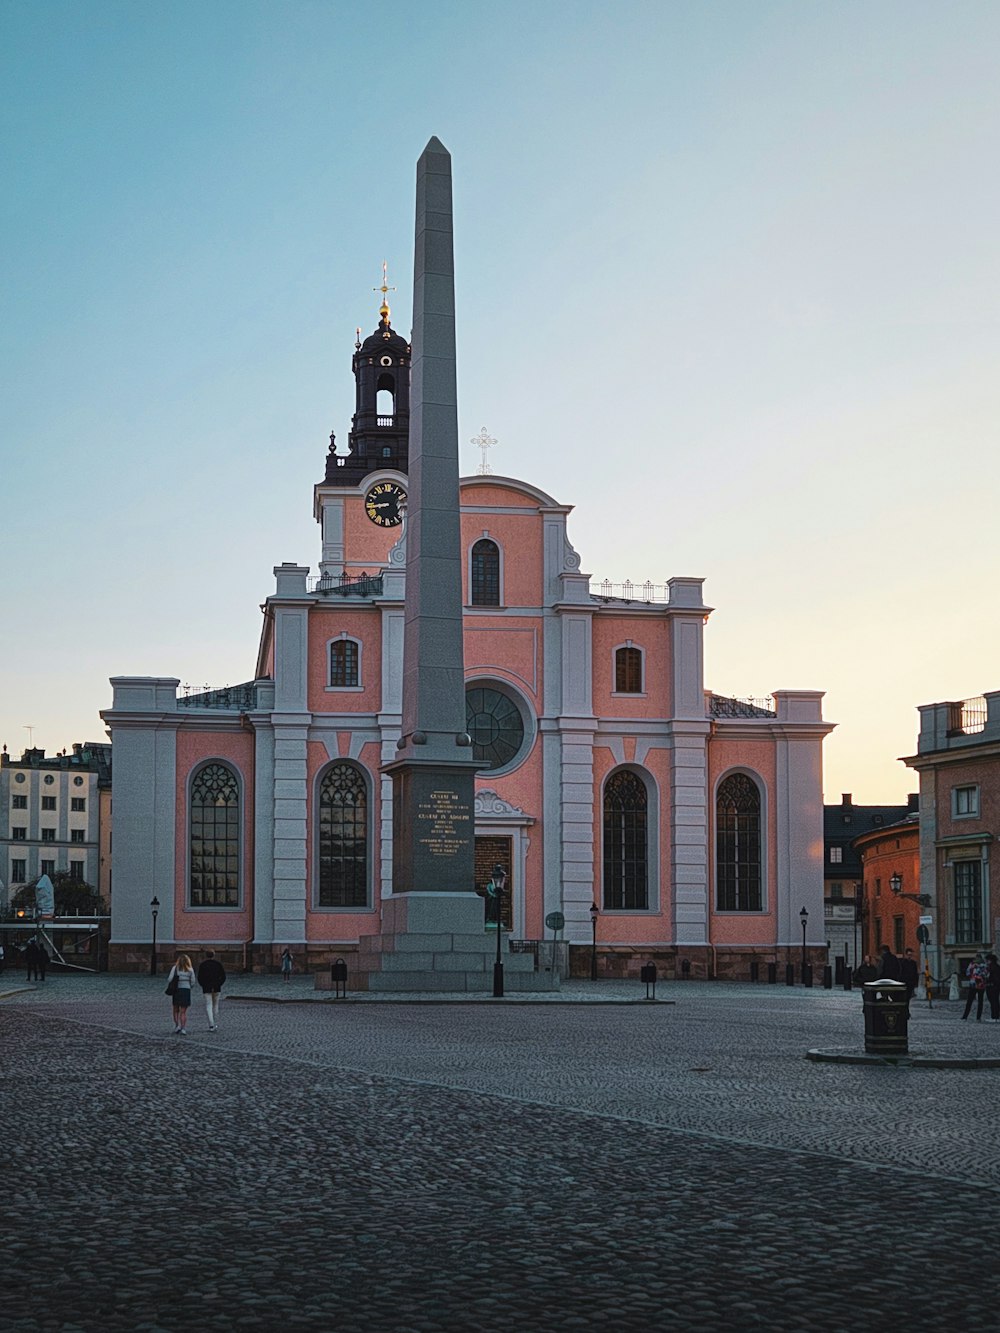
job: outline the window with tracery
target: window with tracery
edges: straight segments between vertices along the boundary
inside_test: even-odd
[[[237,775],[228,765],[216,762],[205,765],[196,773],[191,786],[190,809],[190,906],[195,907],[238,907],[240,900],[240,798]]]
[[[762,911],[761,840],[761,803],[759,788],[747,774],[735,773],[723,780],[718,789],[716,805],[716,859],[717,909],[721,911]]]
[[[471,604],[481,606],[500,606],[500,553],[496,543],[488,539],[481,539],[473,545],[471,555]]]
[[[603,805],[603,910],[648,910],[648,797],[645,784],[636,773],[623,769],[612,774],[605,785]]]
[[[367,783],[361,771],[352,764],[340,762],[332,765],[324,775],[320,785],[318,819],[318,906],[338,908],[368,906],[368,860],[369,852]]]

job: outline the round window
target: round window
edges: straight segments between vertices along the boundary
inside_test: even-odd
[[[80,776],[75,776],[73,780],[74,781],[74,785],[78,787],[83,785],[84,779]]]
[[[54,778],[51,774],[45,776],[44,781],[45,785],[52,785],[54,782]]]
[[[526,731],[525,718],[519,705],[510,695],[492,686],[475,685],[466,690],[466,728],[472,739],[474,757],[493,771],[511,767],[525,749]]]
[[[15,775],[15,781],[19,783],[23,783],[26,779],[24,773],[19,773]]]

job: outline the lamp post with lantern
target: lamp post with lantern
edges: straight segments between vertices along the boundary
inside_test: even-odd
[[[493,998],[504,998],[504,968],[502,960],[502,897],[507,875],[504,867],[498,863],[493,866],[492,879],[487,888],[487,893],[493,898],[496,923],[496,957],[494,965],[493,986]]]
[[[156,937],[157,935],[157,920],[160,903],[158,899],[155,895],[150,902],[150,906],[152,918],[152,938],[150,958],[150,975],[155,976],[157,972]]]
[[[811,985],[811,969],[808,962],[807,949],[807,926],[809,914],[807,909],[804,905],[799,913],[802,930],[802,956],[801,963],[802,985]]]
[[[597,922],[600,914],[596,902],[593,902],[590,911],[592,926],[591,980],[597,982],[597,955],[596,942]]]

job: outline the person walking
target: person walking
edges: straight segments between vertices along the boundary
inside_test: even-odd
[[[221,963],[216,959],[214,951],[209,950],[198,969],[197,980],[202,989],[204,995],[209,1031],[213,1032],[217,1030],[221,990],[226,978],[226,972]]]
[[[39,940],[37,944],[37,974],[41,982],[46,981],[46,971],[49,960],[49,955],[47,950],[43,941]]]
[[[34,938],[30,938],[24,952],[24,960],[26,965],[27,973],[26,978],[29,982],[37,979],[38,971],[38,947]]]
[[[919,982],[919,974],[918,965],[911,948],[906,948],[902,958],[898,960],[900,973],[899,979],[906,985],[906,997],[907,1013],[909,1014],[911,1001]]]
[[[880,975],[871,955],[865,955],[863,962],[855,971],[853,977],[854,984],[860,985],[877,980]]]
[[[899,960],[886,943],[883,947],[878,966],[880,970],[878,979],[900,980],[900,973]]]
[[[186,1021],[195,979],[195,974],[191,958],[185,953],[179,953],[168,974],[167,985],[172,1002],[175,1034],[187,1035]],[[172,992],[170,988],[176,980],[176,985]]]
[[[981,1021],[982,1017],[989,969],[987,961],[983,954],[977,954],[976,958],[966,968],[967,987],[965,1008],[962,1017],[963,1021],[968,1018],[974,999],[977,1007],[976,1022]]]
[[[992,1021],[996,1022],[1000,1021],[1000,963],[995,953],[987,953],[986,958],[987,965],[986,994],[990,1007]]]
[[[292,967],[292,955],[287,945],[281,956],[281,974],[285,983],[290,982]]]

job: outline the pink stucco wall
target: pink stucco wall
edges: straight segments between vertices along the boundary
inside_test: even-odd
[[[351,941],[364,934],[377,933],[379,926],[378,908],[381,891],[380,857],[381,851],[379,832],[381,815],[380,786],[380,746],[375,742],[364,745],[356,761],[371,776],[370,797],[373,808],[369,810],[369,827],[372,831],[372,899],[376,910],[350,911],[338,909],[314,909],[315,896],[314,876],[316,849],[315,813],[317,809],[317,781],[321,772],[338,757],[350,758],[350,733],[338,732],[336,736],[337,753],[332,759],[325,742],[311,742],[307,743],[307,803],[308,817],[306,847],[306,917],[307,939],[316,942]]]
[[[381,707],[382,618],[378,609],[369,605],[351,606],[348,601],[338,599],[336,603],[313,608],[309,614],[308,685],[308,706],[312,712],[357,712],[376,713]],[[327,690],[329,675],[329,642],[340,637],[343,632],[362,644],[361,665],[361,689]]]
[[[769,734],[758,739],[732,738],[716,735],[709,742],[709,865],[710,939],[714,945],[771,944],[776,937],[777,834],[776,768],[775,741]],[[720,913],[715,910],[715,794],[719,781],[733,769],[745,770],[755,776],[762,791],[765,849],[765,911],[759,914]]]
[[[592,658],[594,711],[599,716],[630,718],[667,717],[670,712],[670,669],[669,624],[665,619],[636,615],[603,613],[594,617],[592,636]],[[615,649],[630,643],[644,652],[644,689],[641,695],[615,694]]]
[[[177,736],[175,823],[175,887],[174,934],[177,941],[189,944],[247,940],[252,933],[250,904],[253,896],[252,816],[253,804],[253,735],[236,729],[223,731],[179,730]],[[241,876],[243,908],[202,910],[188,907],[188,792],[190,776],[199,765],[213,758],[229,763],[239,774],[241,786],[243,839]]]

